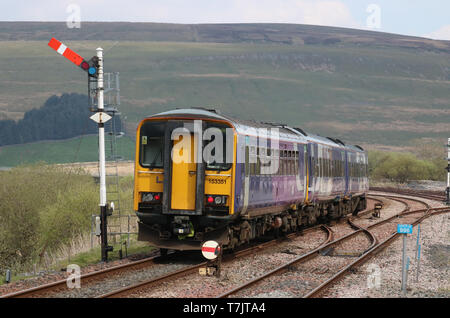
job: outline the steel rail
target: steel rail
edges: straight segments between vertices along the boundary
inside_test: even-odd
[[[80,276],[80,280],[85,281],[91,281],[97,279],[101,277],[125,270],[130,270],[140,268],[146,266],[153,265],[157,259],[161,258],[160,254],[151,257],[129,263],[119,265],[88,273],[84,274]],[[58,290],[63,289],[68,289],[67,284],[67,279],[60,280],[24,290],[20,290],[15,292],[0,296],[0,298],[17,298],[28,297],[45,292]]]
[[[401,234],[394,232],[386,239],[369,250],[357,259],[350,264],[346,266],[332,277],[305,295],[304,294],[304,298],[308,298],[317,297],[320,295],[328,288],[339,280],[347,273],[356,267],[361,265],[369,259],[380,252],[395,241]],[[411,225],[415,226],[420,223],[427,218],[436,215],[450,212],[450,208],[445,208],[441,209],[438,209],[432,212],[428,212],[415,220]],[[417,213],[416,211],[412,211],[407,214]]]
[[[101,295],[95,298],[115,298],[124,296],[150,286],[153,286],[163,282],[188,275],[197,271],[208,264],[208,262],[204,262],[173,272],[129,286]],[[329,228],[323,225],[319,225],[309,228],[302,230],[304,231],[292,233],[283,238],[276,239],[253,246],[228,255],[224,255],[223,262],[227,262],[259,251],[264,248],[267,248],[275,245],[282,241],[303,235],[307,232],[320,229],[332,232]],[[327,235],[327,240],[322,244],[325,244],[331,238]]]
[[[172,279],[188,275],[194,272],[200,268],[206,266],[207,262],[202,262],[202,263],[183,269],[155,278],[144,281],[131,286],[128,286],[99,296],[96,298],[105,298],[120,297],[150,286]],[[274,245],[280,242],[280,239],[276,239],[233,253],[227,256],[225,262],[236,258],[245,256],[260,250]],[[302,235],[306,233],[320,228],[328,233],[327,238],[320,246],[327,244],[332,238],[332,231],[326,225],[318,225],[316,226],[304,229],[302,231],[289,234],[286,238],[290,239]],[[373,209],[371,209],[359,214],[362,215],[373,212]],[[371,198],[371,200],[381,202],[379,199]]]

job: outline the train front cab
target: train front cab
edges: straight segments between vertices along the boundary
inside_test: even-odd
[[[200,249],[202,242],[212,239],[220,242],[227,239],[226,225],[233,220],[234,189],[235,151],[235,135],[233,127],[228,122],[214,119],[176,118],[149,118],[142,121],[137,128],[135,171],[134,208],[139,219],[138,240],[145,241],[160,248],[189,249]]]

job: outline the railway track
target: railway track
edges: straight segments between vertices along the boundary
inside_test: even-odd
[[[80,278],[84,283],[89,283],[95,280],[98,280],[108,276],[114,275],[128,270],[138,270],[144,267],[150,266],[154,264],[157,260],[161,258],[160,254],[156,254],[156,255],[140,260],[125,264],[120,265],[89,273],[81,275]],[[0,296],[0,298],[18,298],[33,297],[40,296],[47,293],[55,293],[59,291],[67,290],[67,279],[63,279],[57,281],[31,288],[18,291],[4,295]]]
[[[444,201],[445,199],[445,192],[443,191],[419,190],[403,189],[388,187],[372,187],[371,186],[370,191],[374,191],[390,193],[394,193],[404,195],[414,196],[437,201]]]
[[[297,263],[305,262],[316,257],[322,253],[325,255],[326,249],[335,246],[357,235],[364,235],[370,244],[360,255],[356,260],[348,265],[322,286],[317,286],[318,290],[313,290],[305,296],[312,297],[316,297],[327,288],[353,268],[361,264],[371,255],[384,248],[383,246],[389,244],[395,239],[395,235],[381,242],[380,243],[369,229],[379,224],[391,222],[395,218],[421,213],[423,214],[419,220],[428,213],[429,215],[433,215],[439,211],[443,213],[448,211],[448,208],[436,209],[432,209],[424,202],[420,200],[409,198],[403,198],[403,200],[415,201],[423,204],[427,208],[411,211],[409,211],[409,205],[399,197],[388,196],[384,195],[384,197],[401,202],[405,205],[404,210],[397,215],[365,228],[354,223],[355,218],[349,216],[343,220],[355,229],[353,232],[337,240],[332,241],[333,231],[324,225],[308,228],[302,231],[302,235],[319,229],[327,233],[326,238],[317,248],[297,258],[288,264],[272,270],[266,277],[285,271],[285,269]],[[182,267],[183,268],[131,285],[102,294],[98,294],[94,296],[99,298],[122,297],[135,293],[140,290],[182,277],[197,272],[199,268],[205,266],[207,262],[198,262],[200,263]],[[100,281],[104,278],[124,272],[134,270],[153,267],[156,261],[161,259],[158,255],[150,258],[106,269],[100,271],[82,275],[81,278],[84,287],[94,281]],[[60,280],[60,281],[21,291],[2,296],[2,298],[27,297],[48,297],[62,291],[67,290],[66,280]],[[268,247],[273,246],[281,242],[277,239],[250,247],[229,255],[225,255],[223,261],[227,262],[253,253],[257,253]],[[247,287],[243,286],[237,286],[235,291],[230,291],[222,294],[220,297],[228,297]],[[363,216],[373,212],[371,208],[359,214],[359,216]],[[298,236],[300,233],[293,233],[287,236],[287,239],[292,239]],[[370,199],[375,202],[383,202],[376,197],[383,198],[382,194]],[[264,280],[264,277],[258,277],[252,284]]]
[[[175,280],[175,279],[195,273],[202,267],[206,266],[207,262],[204,262],[175,272],[169,273],[163,276],[141,282],[134,285],[125,287],[121,289],[109,292],[98,297],[99,298],[110,298],[125,297],[131,294],[139,292],[139,290],[143,290],[159,284]],[[223,263],[229,262],[237,258],[247,256],[251,254],[260,252],[264,249],[280,243],[280,239],[275,239],[243,250],[224,257]],[[333,232],[328,226],[323,225],[313,227],[304,229],[300,234],[302,235],[320,228],[327,234],[327,238],[319,246],[325,245],[330,242],[333,236]],[[289,240],[299,236],[299,233],[292,233],[287,235],[285,239]],[[365,215],[373,212],[373,208],[362,212],[361,214]],[[372,201],[376,202],[380,202],[382,201],[373,197]],[[350,217],[348,216],[340,220],[342,223]]]
[[[358,232],[363,231],[370,238],[370,246],[354,260],[339,270],[331,277],[327,279],[311,290],[303,294],[302,297],[308,298],[320,296],[323,293],[331,286],[341,279],[348,273],[355,268],[359,266],[391,244],[398,236],[396,232],[391,234],[385,239],[380,242],[377,241],[377,237],[369,230],[399,219],[404,219],[404,217],[416,214],[421,214],[410,224],[416,225],[428,217],[438,214],[450,212],[450,208],[432,208],[425,202],[415,199],[403,198],[403,200],[415,201],[423,204],[427,208],[410,211],[409,205],[403,201],[405,205],[404,210],[397,214],[364,228],[353,222],[357,218],[350,218],[348,221],[350,225],[356,229],[356,231],[313,251],[279,267],[237,287],[234,288],[220,295],[219,298],[226,298],[235,295],[239,292],[251,287],[257,283],[276,275],[286,271],[295,264],[305,263],[321,256],[321,252],[326,249],[330,249],[334,245],[338,244],[342,241],[355,236]],[[398,197],[386,196],[393,200],[402,202],[402,199]]]
[[[164,256],[157,255],[141,260],[81,275],[80,280],[83,284],[83,288],[89,288],[90,284],[100,281],[103,279],[119,275],[126,272],[137,271],[150,268],[156,264],[163,263],[170,255]],[[130,292],[137,289],[155,284],[195,272],[200,268],[205,266],[207,262],[197,262],[196,264],[188,266],[184,266],[180,269],[149,279],[143,281],[139,283],[124,287],[108,293],[96,295],[93,297],[104,298],[113,297]],[[54,282],[23,290],[0,296],[0,298],[14,298],[37,297],[51,297],[55,295],[59,297],[61,293],[67,292],[70,293],[66,279],[62,279]],[[288,240],[308,233],[315,230],[320,229],[324,231],[329,235],[331,232],[328,227],[321,225],[307,228],[300,232],[289,234],[286,238],[275,239],[246,248],[225,256],[226,261],[242,257],[280,243],[280,240]]]
[[[177,278],[198,272],[199,269],[206,266],[208,262],[203,262],[196,265],[174,272],[169,273],[163,276],[141,282],[140,283],[107,293],[100,296],[97,298],[112,298],[123,297],[138,292],[139,290],[148,288],[164,282],[171,281]],[[275,245],[280,243],[280,239],[275,239],[270,241],[259,244],[228,255],[224,255],[222,262],[225,263],[232,261],[232,260],[260,252],[261,250]],[[282,240],[288,239],[292,239],[302,234],[319,229],[323,230],[327,234],[325,241],[321,243],[321,245],[325,244],[332,239],[332,232],[330,228],[324,225],[317,226],[305,229],[302,233],[292,233]]]

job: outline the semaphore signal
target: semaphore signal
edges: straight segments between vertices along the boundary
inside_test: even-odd
[[[96,56],[92,57],[88,62],[82,57],[73,51],[65,45],[53,37],[48,44],[48,45],[58,53],[65,57],[70,61],[83,70],[87,72],[90,77],[98,78],[98,57]]]
[[[104,125],[111,117],[104,110],[104,87],[103,56],[103,48],[97,48],[97,55],[91,58],[88,62],[79,55],[62,43],[54,38],[49,41],[48,45],[58,53],[88,73],[88,78],[93,77],[97,79],[97,88],[98,108],[93,116],[90,118],[96,122],[97,122],[99,131],[99,166],[100,188],[100,229],[99,233],[101,238],[101,247],[102,261],[107,261],[108,257],[108,252],[112,251],[113,247],[108,245],[107,238],[107,216],[112,214],[114,207],[113,203],[108,205],[106,195],[106,187],[105,154],[105,140]]]

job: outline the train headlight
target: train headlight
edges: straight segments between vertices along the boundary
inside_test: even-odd
[[[207,195],[206,198],[206,205],[210,206],[219,205],[226,205],[227,200],[227,196],[223,195]]]
[[[155,193],[147,192],[143,192],[141,198],[142,198],[142,202],[148,202],[157,203],[161,200],[162,196],[162,193]]]
[[[142,201],[145,202],[149,202],[153,201],[153,194],[151,193],[144,193],[142,196]]]

